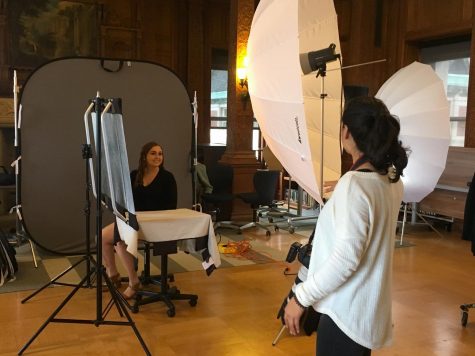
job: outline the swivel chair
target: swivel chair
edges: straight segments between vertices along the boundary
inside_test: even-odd
[[[253,221],[242,226],[240,226],[240,230],[242,230],[253,227],[260,227],[266,230],[266,235],[270,237],[271,233],[268,227],[270,225],[263,224],[259,222],[259,217],[266,211],[275,207],[275,196],[276,190],[280,176],[280,171],[274,170],[258,170],[254,175],[253,180],[254,188],[254,192],[241,193],[236,195],[246,203],[250,205],[253,210]]]
[[[232,202],[235,197],[232,193],[233,177],[233,170],[231,166],[218,164],[215,166],[210,168],[207,173],[210,182],[213,187],[213,193],[205,193],[200,196],[203,204],[203,212],[208,213],[212,215],[215,229],[219,227],[239,230],[239,226],[233,224],[230,220],[232,206]]]

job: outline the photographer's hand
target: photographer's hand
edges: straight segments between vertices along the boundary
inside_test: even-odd
[[[284,312],[284,320],[287,327],[291,335],[297,335],[299,332],[300,317],[301,319],[304,309],[299,305],[298,305],[293,297],[289,301],[286,306]]]

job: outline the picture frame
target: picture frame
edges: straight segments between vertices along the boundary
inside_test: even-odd
[[[11,40],[11,58],[10,62],[13,66],[35,68],[44,63],[57,58],[75,56],[94,56],[98,55],[99,33],[98,5],[96,0],[37,0],[33,1],[27,0],[15,0],[8,3],[8,15]]]

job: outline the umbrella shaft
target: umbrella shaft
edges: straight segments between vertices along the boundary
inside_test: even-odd
[[[319,187],[320,193],[323,198],[323,177],[324,155],[324,114],[325,98],[327,95],[325,92],[325,76],[321,76],[321,96],[320,94],[321,102],[321,115],[320,120],[321,120],[320,124],[321,128],[321,146],[320,167],[320,182]]]

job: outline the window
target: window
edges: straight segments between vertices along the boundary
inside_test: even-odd
[[[227,140],[227,90],[228,74],[227,70],[211,70],[211,109],[210,107],[211,117],[210,143],[215,144],[226,144]]]
[[[451,146],[464,146],[467,103],[468,84],[470,63],[470,42],[466,41],[445,45],[426,47],[421,50],[421,58],[423,63],[430,64],[435,71],[443,81],[450,107]]]
[[[211,119],[210,126],[210,144],[222,144],[226,145],[227,141],[227,98],[228,82],[227,59],[227,51],[220,49],[212,49],[212,56],[211,81],[211,96],[210,115]]]

